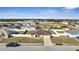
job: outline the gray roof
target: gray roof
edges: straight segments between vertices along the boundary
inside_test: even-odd
[[[64,31],[72,35],[79,35],[79,30],[73,29],[75,30],[73,30]]]
[[[38,29],[34,31],[30,31],[26,33],[28,34],[35,35],[37,34],[38,35],[48,35],[52,34],[47,31],[42,29]]]
[[[16,29],[20,29],[20,26],[13,26],[9,25],[11,26],[7,26],[7,28]]]

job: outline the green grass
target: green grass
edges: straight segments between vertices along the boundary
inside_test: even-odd
[[[41,23],[40,25],[44,27],[42,28],[48,29],[52,26],[56,25],[55,24],[59,26],[62,26],[64,24],[55,23],[51,23],[47,22],[49,23]],[[61,28],[60,27],[60,29],[61,29]]]
[[[79,42],[74,39],[73,39],[69,37],[55,37],[51,38],[52,43],[79,43]]]
[[[25,37],[11,37],[13,38],[1,39],[0,38],[0,43],[4,43],[11,42],[24,43],[43,43],[43,40],[42,39],[38,39]]]
[[[56,31],[59,33],[64,33],[64,31]]]
[[[57,34],[53,31],[48,31],[52,34]]]
[[[43,23],[39,25],[43,26],[43,28],[48,29],[54,24],[52,23]]]

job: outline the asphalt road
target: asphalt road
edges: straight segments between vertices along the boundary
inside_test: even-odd
[[[79,49],[79,46],[26,46],[14,47],[7,47],[1,46],[0,49],[0,51],[76,51],[76,49]]]

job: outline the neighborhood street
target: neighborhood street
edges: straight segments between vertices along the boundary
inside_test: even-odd
[[[0,49],[0,51],[75,51],[79,49],[79,46],[26,46],[14,47],[7,47],[1,46]]]

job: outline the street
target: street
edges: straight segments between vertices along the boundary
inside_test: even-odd
[[[79,49],[79,46],[26,46],[14,47],[7,47],[1,46],[0,49],[0,51],[77,51],[75,50]]]

